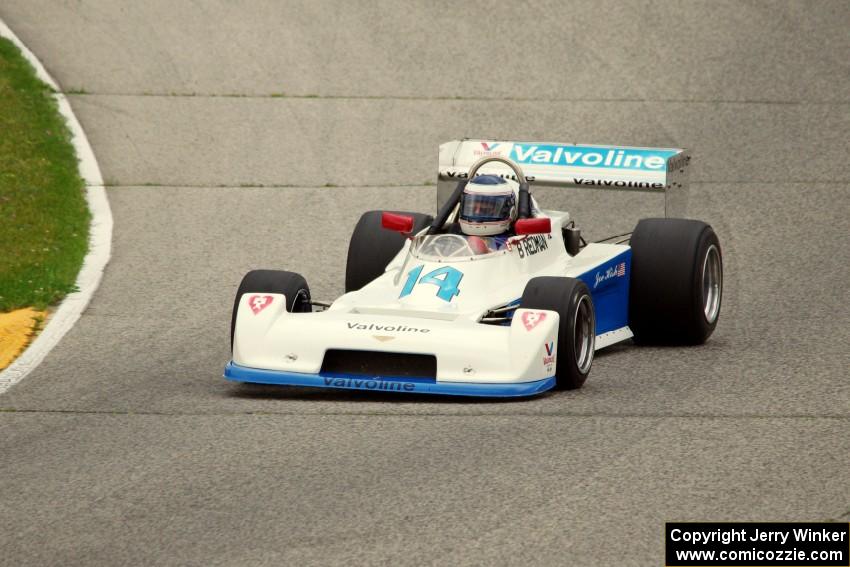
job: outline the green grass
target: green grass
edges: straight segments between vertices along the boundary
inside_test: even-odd
[[[51,94],[51,89],[37,78],[33,69],[10,41],[0,37],[0,313],[27,306],[43,309],[75,290],[74,283],[87,250],[89,215],[84,196],[84,183],[80,177],[70,134]]]

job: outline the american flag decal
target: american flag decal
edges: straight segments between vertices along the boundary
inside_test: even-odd
[[[594,275],[593,289],[595,289],[600,285],[614,278],[624,277],[626,273],[626,262],[621,262],[621,263],[607,267],[604,271],[597,271]]]

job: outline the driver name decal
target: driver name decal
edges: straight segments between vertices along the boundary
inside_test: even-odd
[[[257,315],[272,303],[274,298],[268,295],[253,295],[249,297],[248,303],[254,315]]]
[[[541,312],[529,311],[524,311],[521,317],[521,320],[527,331],[531,331],[533,329],[539,324],[546,319],[546,313]]]
[[[548,245],[547,238],[542,235],[529,235],[522,239],[513,241],[512,245],[516,247],[520,258],[525,258],[531,256],[548,249]]]

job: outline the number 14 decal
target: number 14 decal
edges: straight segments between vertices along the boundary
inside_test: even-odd
[[[438,268],[420,277],[424,264],[414,268],[408,273],[408,277],[399,297],[400,298],[404,297],[410,294],[417,283],[422,284],[431,284],[435,285],[439,288],[436,295],[443,300],[449,302],[459,293],[458,285],[463,277],[463,273],[456,269],[449,266]]]

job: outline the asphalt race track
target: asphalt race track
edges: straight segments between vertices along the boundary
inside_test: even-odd
[[[113,258],[89,309],[36,371],[0,398],[0,565],[66,565],[455,564],[662,565],[664,521],[850,520],[850,159],[850,5],[846,2],[658,2],[644,1],[497,3],[297,2],[2,0],[0,14],[62,85],[94,148],[106,181],[115,223]],[[465,136],[692,148],[694,157],[687,215],[711,222],[722,240],[726,278],[720,325],[706,346],[691,349],[618,346],[599,355],[584,389],[520,402],[488,402],[238,386],[223,381],[232,298],[242,275],[254,267],[285,268],[303,273],[317,299],[341,294],[348,237],[362,211],[380,208],[433,212],[438,143]],[[588,190],[537,191],[545,207],[570,209],[591,238],[629,230],[640,216],[664,214],[659,198]]]

